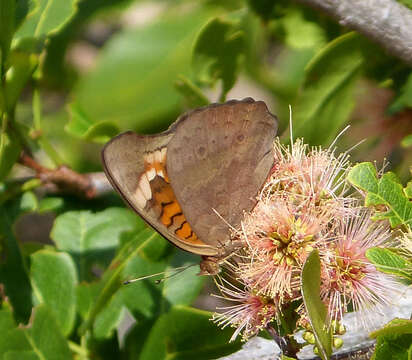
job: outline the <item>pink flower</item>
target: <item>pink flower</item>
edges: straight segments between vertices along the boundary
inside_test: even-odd
[[[322,288],[322,295],[324,300],[328,305],[331,320],[340,320],[343,314],[348,311],[349,306],[359,313],[358,319],[363,327],[371,328],[375,314],[383,307],[389,305],[399,286],[391,277],[378,271],[374,265],[368,260],[365,254],[368,249],[377,246],[385,246],[390,236],[390,229],[388,223],[377,223],[370,220],[371,212],[364,209],[358,209],[356,216],[348,217],[343,219],[337,231],[336,237],[330,245],[329,249],[322,254],[323,265]]]
[[[256,335],[259,331],[263,329],[276,318],[277,309],[274,300],[263,296],[256,295],[251,289],[244,285],[238,287],[226,280],[222,279],[223,283],[217,285],[222,294],[222,298],[229,300],[237,304],[219,308],[225,312],[214,315],[213,320],[224,328],[229,325],[237,328],[229,341],[234,341],[240,333],[244,341],[252,336]]]

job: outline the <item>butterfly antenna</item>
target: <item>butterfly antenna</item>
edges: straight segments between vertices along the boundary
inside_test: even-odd
[[[198,265],[196,264],[192,264],[182,267],[173,269],[174,273],[171,274],[164,277],[164,278],[156,280],[155,282],[156,284],[160,284],[161,283],[167,279],[171,278],[181,273],[189,268]]]
[[[138,278],[132,279],[127,280],[123,282],[123,285],[127,285],[135,282],[150,278],[157,276],[164,275],[169,272],[173,270],[173,273],[155,281],[156,283],[160,283],[166,279],[178,274],[191,267],[198,264],[192,264],[185,266],[167,270],[166,271],[153,274],[144,276]]]

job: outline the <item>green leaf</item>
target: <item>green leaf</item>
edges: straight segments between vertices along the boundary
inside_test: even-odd
[[[412,223],[412,204],[405,194],[401,184],[397,180],[392,173],[385,173],[379,180],[375,167],[370,163],[361,163],[354,166],[350,171],[348,175],[348,179],[353,185],[367,193],[365,200],[365,206],[377,206],[384,205],[388,210],[383,212],[377,210],[377,219],[389,219],[391,226],[394,227],[401,224],[410,226]]]
[[[28,328],[22,330],[33,350],[38,355],[40,359],[55,360],[71,360],[72,358],[66,339],[63,336],[52,313],[46,305],[40,305],[35,308],[31,321],[31,323]]]
[[[325,46],[327,41],[325,31],[321,26],[321,25],[312,19],[308,20],[305,16],[305,9],[299,6],[290,6],[283,16],[270,24],[276,28],[272,31],[276,35],[281,33],[284,42],[289,47],[297,49],[318,48],[321,46]]]
[[[389,114],[393,114],[402,110],[405,108],[411,108],[412,106],[412,74],[410,75],[409,75],[405,83],[401,89],[400,90],[398,96],[395,97],[395,99],[390,106],[389,105],[388,112]]]
[[[31,280],[35,298],[38,303],[45,303],[52,311],[63,334],[68,336],[73,329],[76,311],[76,297],[75,288],[77,281],[77,276],[75,266],[70,256],[65,253],[58,253],[48,250],[42,250],[31,255]]]
[[[238,30],[238,25],[236,21],[221,18],[217,17],[207,23],[203,28],[197,38],[193,49],[192,62],[193,71],[198,81],[209,86],[214,85],[217,80],[222,79],[222,91],[221,100],[224,100],[227,93],[235,83],[239,69],[240,61],[240,56],[244,50],[244,37],[242,32]]]
[[[144,227],[143,223],[134,213],[127,209],[123,208],[108,208],[103,211],[96,213],[89,211],[70,211],[59,215],[56,219],[51,232],[51,237],[58,249],[69,252],[74,258],[78,266],[79,276],[79,280],[90,279],[91,275],[91,266],[96,263],[101,264],[106,267],[110,262],[119,243],[121,234],[134,230],[140,229]]]
[[[377,338],[377,342],[374,354],[373,353],[372,359],[377,360],[394,359],[405,360],[409,360],[410,356],[410,350],[412,343],[412,320],[402,319],[394,319],[382,328],[371,333],[369,337]]]
[[[154,132],[162,130],[170,124],[170,120],[176,117],[181,111],[181,97],[174,85],[179,75],[188,75],[190,67],[190,49],[196,34],[203,23],[210,15],[209,11],[204,11],[181,13],[161,18],[147,26],[120,32],[109,40],[101,52],[95,68],[80,80],[74,92],[76,103],[86,112],[88,117],[94,121],[106,121],[117,124],[120,128],[132,128],[139,132]]]
[[[407,198],[412,199],[412,181],[409,181],[404,189],[404,192],[407,197]]]
[[[0,267],[0,282],[4,284],[5,288],[5,292],[13,307],[16,320],[23,322],[27,321],[30,315],[32,307],[31,292],[31,288],[26,266],[25,262],[22,256],[20,248],[14,232],[14,224],[16,220],[24,211],[23,207],[20,201],[15,201],[12,203],[8,202],[0,206],[0,237],[4,259]]]
[[[13,329],[16,325],[13,316],[11,307],[7,302],[3,302],[1,305],[0,314],[0,331],[3,335],[4,334],[8,331]]]
[[[372,338],[376,338],[380,336],[393,335],[412,334],[412,320],[408,319],[401,319],[397,318],[392,320],[382,328],[371,333],[368,335]]]
[[[96,339],[104,339],[112,337],[115,330],[120,323],[123,317],[124,312],[122,300],[121,296],[113,296],[106,306],[96,317],[93,328],[93,334]],[[139,300],[139,298],[135,298],[135,302]]]
[[[132,241],[127,242],[113,260],[110,266],[103,275],[102,282],[102,287],[97,298],[88,312],[86,319],[81,327],[80,332],[83,333],[87,330],[92,328],[98,314],[105,308],[122,285],[124,280],[122,273],[127,263],[135,257],[144,253],[146,247],[159,236],[158,234],[149,229],[146,229],[139,232]]]
[[[23,89],[26,85],[28,81],[31,77],[38,64],[38,56],[24,52],[24,51],[13,50],[9,56],[9,60],[11,67],[7,73],[6,80],[5,90],[7,101],[6,107],[9,112],[13,111]]]
[[[38,0],[16,0],[15,24],[16,29],[17,29],[25,19],[27,17],[31,17],[36,10],[36,8],[38,5]]]
[[[71,135],[77,138],[98,143],[105,143],[120,132],[119,128],[113,123],[109,121],[105,121],[93,122],[85,113],[77,104],[71,104],[70,108],[69,106],[71,117],[69,123],[65,127],[65,131]]]
[[[74,14],[77,8],[76,4],[78,0],[68,0],[64,1],[54,0],[36,0],[36,6],[28,15],[20,28],[15,35],[17,39],[28,37],[33,37],[40,38],[45,37],[60,30],[70,19]]]
[[[239,350],[241,346],[240,340],[230,343],[229,341],[234,329],[219,329],[214,323],[210,321],[211,314],[207,312],[191,308],[180,306],[176,306],[168,313],[160,317],[154,325],[144,346],[139,360],[187,360],[195,358],[200,360],[212,359],[219,358]]]
[[[411,10],[412,10],[412,0],[398,0],[396,1],[402,4]]]
[[[17,359],[22,360],[42,360],[42,359],[38,357],[35,351],[9,351],[4,355],[3,360],[13,360]]]
[[[348,33],[332,41],[315,56],[307,67],[305,79],[293,109],[294,131],[294,137],[304,137],[306,142],[312,144],[329,144],[348,119],[354,106],[354,90],[364,61],[361,50],[362,40],[354,33]]]
[[[16,0],[1,0],[0,3],[0,76],[2,76],[5,63],[9,52],[11,41],[15,27],[15,23]]]
[[[317,250],[313,250],[306,260],[302,272],[302,295],[307,314],[308,314],[310,323],[314,333],[320,357],[324,360],[329,359],[332,353],[332,336],[331,331],[326,322],[327,320],[327,311],[320,297],[320,258]]]
[[[39,206],[38,210],[40,213],[49,212],[53,212],[61,210],[64,206],[64,202],[63,198],[55,197],[44,197],[46,198],[42,198],[39,202]]]
[[[61,331],[50,309],[45,305],[40,305],[34,308],[29,324],[25,327],[21,326],[6,331],[2,331],[0,338],[0,359],[8,359],[12,360],[16,359],[33,360],[31,359],[44,360],[70,360],[72,359],[68,344]]]
[[[264,20],[266,21],[272,18],[273,16],[274,10],[277,4],[278,3],[272,0],[248,0],[247,2],[249,7],[258,15]]]
[[[202,93],[201,89],[194,84],[190,79],[182,75],[181,74],[175,84],[178,91],[184,96],[185,100],[185,104],[187,108],[195,108],[208,105],[210,102],[206,96]]]
[[[172,305],[189,305],[196,299],[202,288],[205,280],[205,276],[197,276],[200,270],[198,265],[192,266],[184,271],[165,280],[163,284],[162,295],[165,301]],[[181,251],[177,251],[169,266],[171,269],[183,267],[194,264],[199,261],[199,256],[189,256]]]
[[[3,180],[9,173],[14,164],[16,163],[19,157],[20,153],[22,149],[19,141],[12,132],[7,133],[3,127],[0,139],[0,180]]]
[[[412,264],[401,256],[397,254],[389,249],[379,248],[372,248],[367,250],[366,255],[369,260],[376,266],[378,270],[385,273],[392,274],[407,280],[410,285],[412,282]]]
[[[412,134],[410,134],[406,136],[401,140],[401,146],[405,148],[410,147],[412,146]]]
[[[139,224],[139,220],[135,214],[129,210],[124,208],[117,208],[113,207],[100,212],[94,213],[90,211],[69,211],[57,217],[53,226],[51,233],[51,237],[60,250],[76,253],[83,253],[94,250],[101,249],[113,248],[117,246],[119,242],[119,237],[122,232],[131,231]]]
[[[0,359],[5,359],[6,354],[15,352],[16,351],[31,351],[31,347],[24,333],[21,329],[14,328],[10,330],[2,332],[2,336],[0,338]]]

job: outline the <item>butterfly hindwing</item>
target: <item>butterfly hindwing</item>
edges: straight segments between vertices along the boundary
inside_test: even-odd
[[[187,221],[176,198],[166,170],[167,145],[173,135],[172,133],[165,133],[154,136],[142,136],[132,132],[126,132],[112,139],[105,147],[102,154],[105,171],[112,184],[122,196],[127,203],[147,222],[166,238],[180,248],[197,254],[213,256],[217,254],[217,250],[201,241],[192,230],[190,225]]]

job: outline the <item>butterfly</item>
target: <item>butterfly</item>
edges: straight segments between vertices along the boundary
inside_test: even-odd
[[[277,118],[269,112],[265,103],[251,98],[240,100],[232,100],[222,104],[214,104],[190,111],[182,115],[164,132],[152,135],[141,135],[131,131],[120,134],[108,142],[102,150],[102,159],[106,176],[128,205],[164,237],[179,248],[202,256],[203,260],[200,264],[201,274],[214,275],[219,272],[219,262],[234,251],[235,242],[230,239],[231,229],[239,226],[245,212],[251,211],[257,202],[257,196],[272,168],[274,160],[273,143],[277,130]]]

